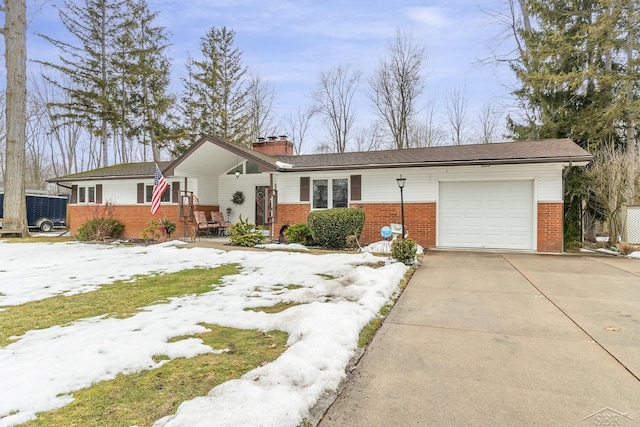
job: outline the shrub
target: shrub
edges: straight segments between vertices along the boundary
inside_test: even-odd
[[[397,239],[392,242],[391,253],[392,257],[398,261],[403,263],[406,265],[410,265],[414,263],[416,258],[417,250],[416,242],[412,239]]]
[[[115,239],[119,237],[124,229],[124,225],[116,219],[110,218],[94,218],[81,225],[78,230],[76,236],[77,239],[83,241],[104,241],[110,239]]]
[[[354,236],[359,239],[365,222],[365,214],[363,210],[355,208],[335,208],[323,210],[313,211],[308,215],[308,224],[313,239],[316,245],[337,248],[346,247],[348,236]]]
[[[299,223],[291,225],[284,233],[288,243],[297,243],[305,245],[313,245],[313,238],[309,227],[307,223]]]
[[[159,229],[160,224],[154,217],[147,222],[146,226],[142,232],[142,239],[158,240],[160,236]]]
[[[264,234],[260,231],[261,227],[256,227],[256,225],[248,222],[248,219],[243,220],[241,214],[238,222],[231,226],[229,238],[232,245],[247,247],[252,247],[263,242],[265,238]]]

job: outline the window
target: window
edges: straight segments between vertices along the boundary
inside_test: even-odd
[[[333,179],[332,182],[333,193],[332,202],[332,207],[337,208],[348,207],[348,179]]]
[[[259,171],[259,167],[257,163],[255,163],[247,161],[246,164],[246,173],[249,174],[255,174],[260,173]]]
[[[152,199],[153,191],[153,185],[147,185],[145,195],[146,195],[145,200],[147,203],[151,203]],[[161,202],[170,202],[170,194],[171,196],[170,187],[172,186],[169,186],[162,195],[161,200]]]
[[[328,208],[328,180],[325,179],[321,180],[313,180],[313,202],[312,209],[324,209]]]
[[[313,192],[312,209],[325,209],[330,206],[334,208],[349,207],[348,188],[348,179],[344,178],[328,180],[328,179],[313,180]],[[329,187],[331,184],[331,190]]]
[[[72,189],[72,199],[71,203],[102,203],[102,184],[98,184],[94,186],[77,187],[73,185]]]

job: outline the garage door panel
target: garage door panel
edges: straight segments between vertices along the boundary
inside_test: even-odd
[[[438,225],[439,246],[452,247],[505,249],[533,249],[533,181],[486,181],[482,182],[440,182],[438,208],[439,212]]]

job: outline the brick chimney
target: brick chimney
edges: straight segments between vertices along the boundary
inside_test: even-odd
[[[287,135],[281,135],[279,136],[270,136],[267,138],[260,137],[252,145],[253,150],[257,151],[268,156],[275,156],[282,155],[293,156],[293,143],[287,139]]]

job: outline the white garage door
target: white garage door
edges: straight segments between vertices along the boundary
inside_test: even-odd
[[[533,228],[533,181],[485,181],[481,182],[439,182],[438,217],[438,247],[510,249],[532,250],[534,237]]]

